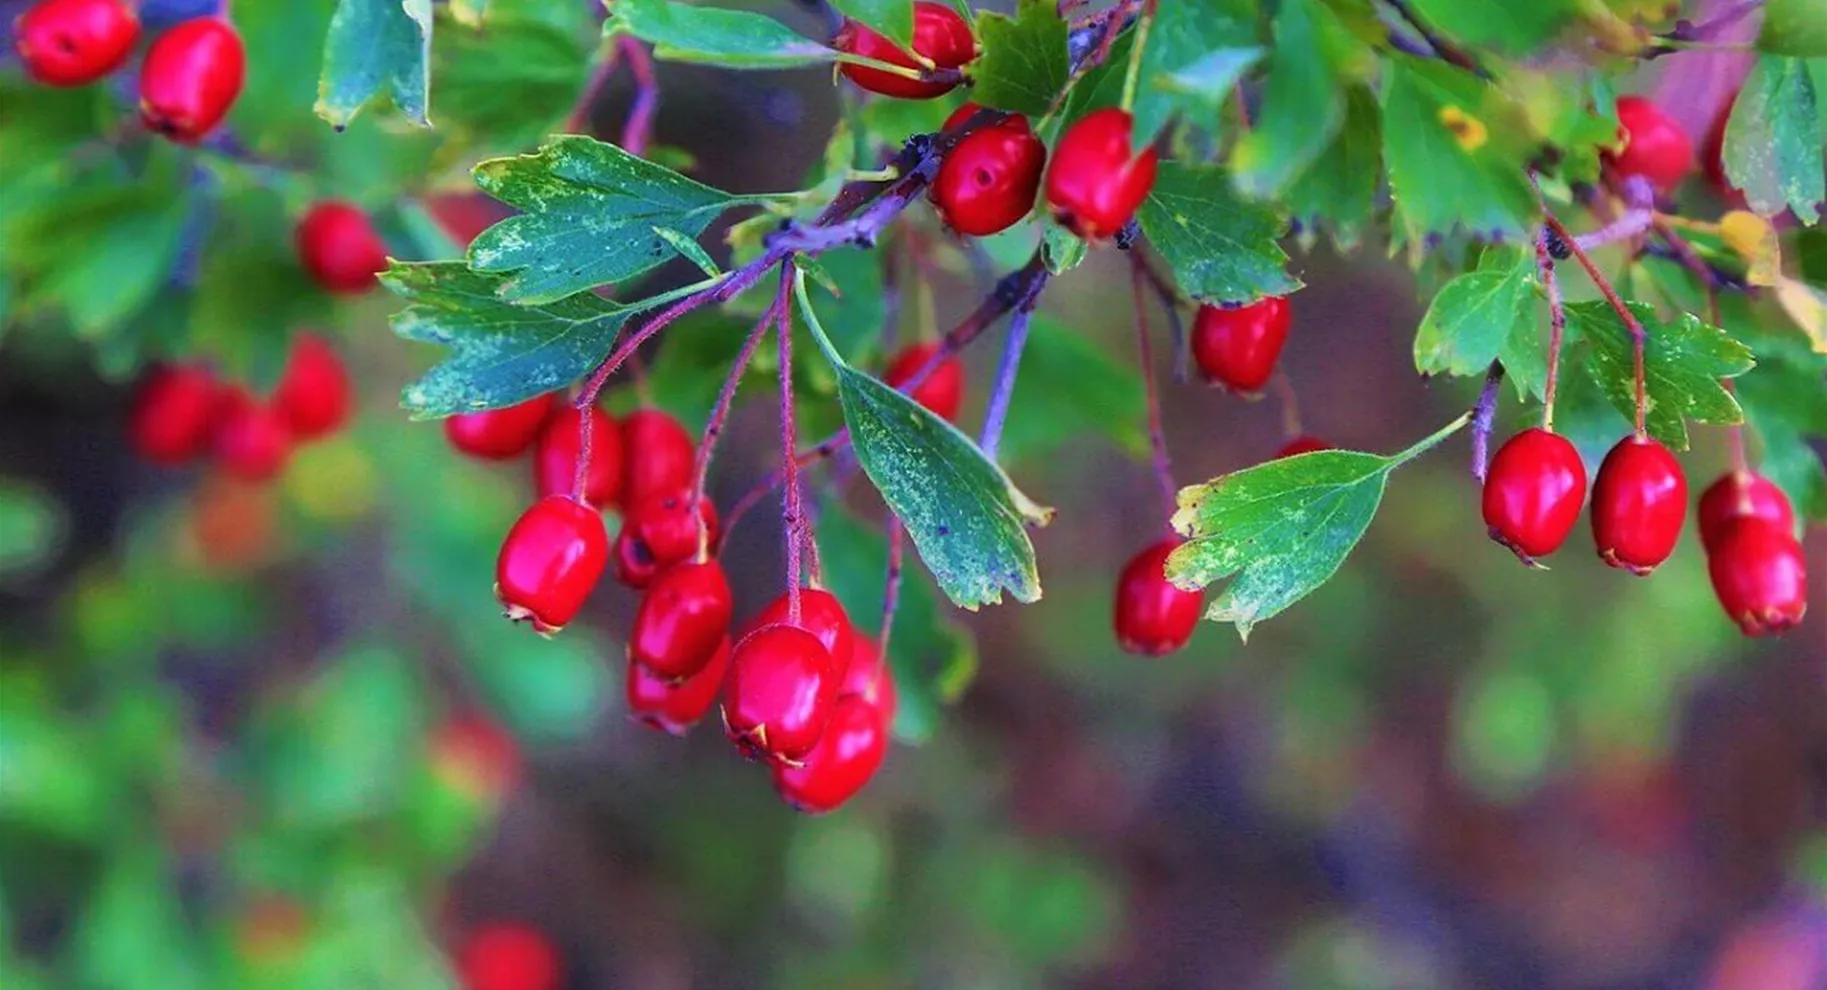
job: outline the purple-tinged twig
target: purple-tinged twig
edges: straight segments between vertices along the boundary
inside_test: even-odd
[[[1573,238],[1573,242],[1586,251],[1596,250],[1613,243],[1638,237],[1650,229],[1655,220],[1654,188],[1644,177],[1632,175],[1624,178],[1620,190],[1626,206],[1625,212],[1600,228]]]
[[[1573,257],[1581,266],[1626,327],[1632,338],[1635,388],[1635,433],[1640,438],[1647,436],[1646,420],[1647,410],[1646,377],[1646,329],[1618,294],[1608,279],[1561,221],[1543,204],[1544,218],[1547,224],[1568,248]],[[1551,356],[1551,379],[1559,355],[1560,331],[1557,326]],[[1546,250],[1546,244],[1538,240],[1538,259]],[[1551,416],[1551,404],[1546,415]]]
[[[635,86],[635,95],[625,122],[620,143],[623,149],[633,155],[644,156],[650,143],[660,100],[660,89],[650,50],[632,35],[624,35],[618,40],[620,55],[626,62]]]
[[[1147,301],[1144,296],[1146,279],[1140,257],[1131,251],[1131,284],[1140,370],[1145,385],[1146,419],[1152,458],[1152,468],[1166,508],[1164,519],[1171,519],[1177,507],[1176,486],[1168,447],[1163,426],[1159,394],[1155,378],[1155,364],[1147,316]]]
[[[796,417],[793,404],[791,346],[791,313],[783,310],[776,321],[778,329],[779,401],[782,469],[784,473],[783,516],[787,570],[788,622],[797,625],[800,621],[802,552],[804,545],[804,511],[798,470]],[[781,285],[777,302],[786,298],[792,284],[793,265],[781,267]]]
[[[890,514],[888,522],[888,558],[881,620],[878,635],[878,645],[886,662],[894,620],[898,607],[904,567],[905,541],[904,527],[898,517]]]
[[[1431,55],[1483,79],[1490,79],[1489,75],[1472,56],[1434,31],[1412,9],[1406,0],[1383,0],[1404,22],[1424,40],[1431,51],[1416,53],[1425,56]],[[1389,39],[1399,45],[1398,36],[1392,33]]]
[[[1475,479],[1481,482],[1485,480],[1489,461],[1488,454],[1489,439],[1492,432],[1504,371],[1502,362],[1494,359],[1487,370],[1485,382],[1475,406],[1472,421],[1472,473]]]
[[[1033,313],[1046,280],[1044,275],[1018,304],[1011,319],[997,373],[989,398],[979,445],[984,455],[992,461],[996,461],[1020,366],[1021,360],[1030,331]]]
[[[1559,283],[1551,241],[1559,244],[1559,238],[1550,227],[1544,227],[1538,236],[1535,247],[1538,270],[1550,308],[1551,331],[1544,396],[1543,429],[1553,431],[1553,417],[1566,319],[1565,305]]]
[[[697,448],[692,481],[687,507],[696,507],[704,497],[713,450],[725,427],[735,396],[761,342],[770,328],[779,325],[785,332],[781,319],[790,299],[785,281],[772,304],[756,322],[742,345],[729,373],[722,386]],[[698,517],[700,556],[708,549],[709,533],[700,513]]]

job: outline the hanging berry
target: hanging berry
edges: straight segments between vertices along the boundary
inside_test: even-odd
[[[946,225],[964,236],[988,236],[1009,228],[1027,216],[1034,206],[1046,159],[1045,145],[1032,133],[1027,117],[1014,113],[998,123],[982,127],[965,136],[947,153],[931,186],[931,198]],[[945,121],[947,130],[968,120],[981,108],[968,102]]]
[[[387,247],[367,214],[355,205],[340,200],[315,203],[306,213],[295,230],[296,251],[303,265],[321,287],[332,294],[358,294],[366,292],[378,285],[376,276],[388,267]]]
[[[915,401],[943,419],[955,422],[962,403],[964,388],[964,366],[954,354],[942,360],[922,382],[911,390],[910,395]],[[899,388],[914,377],[940,350],[939,342],[908,345],[897,353],[883,373],[883,381],[891,387]]]
[[[14,25],[14,45],[27,72],[34,80],[47,85],[65,87],[86,85],[110,74],[126,62],[139,38],[140,25],[134,8],[122,0],[43,0],[20,15]]]
[[[352,387],[347,369],[338,354],[324,338],[311,333],[300,333],[295,338],[287,364],[273,397],[273,403],[285,420],[293,435],[300,440],[316,439],[337,430],[348,417],[352,403]]]
[[[625,694],[630,714],[650,726],[676,736],[683,736],[710,711],[723,687],[731,663],[732,649],[730,638],[726,635],[721,640],[707,665],[696,673],[680,681],[667,680],[640,663],[628,663]]]
[[[1642,176],[1661,192],[1669,192],[1695,169],[1695,154],[1692,140],[1681,125],[1650,100],[1635,95],[1617,99],[1616,106],[1619,122],[1619,141],[1621,148],[1604,156],[1608,166],[1619,176]]]
[[[663,679],[676,682],[695,675],[710,663],[720,642],[727,636],[733,606],[730,588],[721,565],[715,560],[682,563],[664,571],[649,587],[640,604],[628,636],[628,659],[644,666]]]
[[[701,532],[706,545],[717,540],[719,520],[714,504],[707,498],[699,498],[695,514],[689,504],[689,493],[683,489],[647,501],[630,509],[625,516],[615,544],[615,561],[619,581],[630,588],[645,589],[659,573],[695,555],[699,551]]]
[[[1119,645],[1127,652],[1149,656],[1163,656],[1185,647],[1203,611],[1203,593],[1180,589],[1164,575],[1168,557],[1178,545],[1178,540],[1166,540],[1146,548],[1133,557],[1121,572],[1116,589],[1113,624]]]
[[[834,48],[843,52],[910,69],[924,68],[913,53],[923,57],[940,69],[959,69],[976,57],[975,39],[968,22],[949,5],[933,2],[914,3],[914,27],[911,53],[880,34],[852,20],[846,22],[832,42]],[[957,81],[913,79],[875,68],[846,63],[839,68],[841,73],[862,89],[883,95],[914,100],[930,99],[943,95],[958,85]]]
[[[535,502],[512,527],[501,548],[496,567],[496,595],[513,621],[530,620],[543,636],[557,633],[576,615],[596,585],[607,563],[609,543],[600,513],[564,495],[552,495]]]
[[[560,397],[553,392],[511,406],[478,412],[454,415],[443,420],[446,439],[459,452],[485,460],[507,460],[523,454],[534,444],[547,420],[560,407]]]
[[[1057,220],[1068,229],[1087,240],[1101,240],[1115,236],[1130,220],[1152,189],[1157,171],[1157,155],[1152,146],[1133,149],[1133,120],[1128,112],[1114,107],[1091,112],[1077,121],[1060,137],[1046,175],[1046,198]]]
[[[1594,481],[1591,520],[1599,554],[1610,566],[1626,569],[1640,576],[1647,575],[1671,555],[1677,543],[1687,512],[1687,485],[1678,461],[1658,440],[1632,435],[1619,442],[1605,458]]]
[[[1286,298],[1270,296],[1248,305],[1236,307],[1201,306],[1196,317],[1191,342],[1192,355],[1205,381],[1248,395],[1259,395],[1272,376],[1291,327],[1291,311]]]
[[[829,718],[835,695],[829,686],[833,661],[816,635],[798,626],[775,624],[756,629],[737,643],[722,710],[727,734],[750,759],[799,762],[815,747]]]
[[[802,812],[819,815],[833,811],[858,794],[878,772],[885,755],[889,735],[883,713],[860,696],[843,696],[834,706],[819,739],[798,765],[776,763],[773,768],[774,785],[781,798]]]
[[[1500,448],[1489,466],[1482,494],[1483,517],[1492,539],[1512,550],[1523,561],[1530,564],[1558,550],[1576,524],[1585,498],[1587,479],[1584,465],[1576,449],[1565,438],[1541,428],[1532,428],[1516,434]]]
[[[155,365],[143,378],[136,389],[128,419],[128,438],[135,452],[143,459],[160,466],[179,466],[193,461],[208,449],[223,393],[213,374],[198,364]]]
[[[1808,599],[1806,565],[1802,547],[1791,531],[1767,520],[1746,516],[1732,520],[1721,529],[1708,555],[1708,572],[1717,598],[1726,613],[1746,636],[1757,637],[1782,633],[1800,623],[1806,612]]]
[[[148,49],[140,68],[140,115],[147,128],[181,144],[196,144],[224,119],[239,96],[245,80],[246,58],[241,36],[227,20],[219,17],[202,17],[183,22],[158,37]]]
[[[533,465],[536,492],[541,496],[573,493],[577,483],[578,470],[583,454],[581,429],[585,413],[566,405],[546,418],[538,439]],[[591,435],[591,453],[584,479],[583,498],[588,504],[600,508],[613,504],[623,492],[622,433],[615,419],[593,405],[589,411]]]

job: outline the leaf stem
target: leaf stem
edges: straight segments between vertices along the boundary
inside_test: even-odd
[[[1635,433],[1638,438],[1647,437],[1646,420],[1647,408],[1645,356],[1647,334],[1645,328],[1624,302],[1606,277],[1558,218],[1544,207],[1544,217],[1547,224],[1566,245],[1574,258],[1584,268],[1590,279],[1624,323],[1632,338],[1635,382]]]
[[[1551,329],[1544,394],[1543,429],[1552,433],[1561,354],[1563,349],[1566,314],[1564,301],[1552,252],[1549,246],[1549,231],[1545,226],[1538,236],[1535,247],[1538,269],[1549,304]]]
[[[1500,396],[1500,386],[1506,370],[1500,360],[1493,360],[1487,370],[1485,382],[1473,411],[1472,422],[1472,473],[1474,478],[1482,483],[1486,479],[1488,465],[1488,445]]]
[[[1134,38],[1129,54],[1120,104],[1121,108],[1127,113],[1133,106],[1139,81],[1142,58],[1157,8],[1157,0],[1147,0],[1137,22]]]
[[[1283,370],[1277,370],[1272,382],[1281,406],[1281,424],[1285,437],[1295,438],[1304,432],[1298,397],[1290,376]]]
[[[1155,365],[1147,318],[1147,307],[1144,291],[1146,280],[1140,258],[1131,251],[1131,284],[1140,371],[1144,382],[1147,422],[1152,459],[1152,468],[1167,510],[1163,520],[1170,519],[1177,507],[1176,499],[1177,487],[1174,482],[1172,465],[1163,427],[1159,395],[1155,377]]]
[[[1464,427],[1472,420],[1473,410],[1468,410],[1437,431],[1401,452],[1390,457],[1392,468],[1401,466],[1426,453]]]

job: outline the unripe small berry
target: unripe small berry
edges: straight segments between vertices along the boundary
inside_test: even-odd
[[[1604,155],[1606,163],[1618,174],[1624,176],[1642,176],[1661,192],[1669,192],[1695,169],[1695,154],[1692,140],[1681,125],[1650,100],[1635,96],[1625,96],[1616,101],[1621,149]]]
[[[163,466],[178,466],[196,459],[209,448],[223,391],[214,376],[205,367],[189,364],[158,365],[149,370],[136,388],[128,420],[128,437],[136,453],[145,460]]]
[[[295,232],[296,249],[301,262],[317,283],[328,292],[340,294],[361,294],[378,285],[376,276],[388,267],[388,248],[366,213],[353,204],[341,201],[325,201],[313,205],[302,218]]]
[[[947,4],[922,1],[914,4],[914,27],[911,49],[942,69],[956,69],[971,61],[976,55],[975,40],[968,22]],[[839,71],[862,89],[887,96],[917,100],[931,99],[947,93],[957,85],[956,81],[922,80],[901,76],[879,69],[844,62]],[[854,21],[847,21],[831,43],[836,50],[911,69],[923,68],[914,55],[880,34]]]
[[[202,17],[182,22],[159,36],[148,49],[140,70],[140,114],[145,127],[180,144],[195,144],[215,128],[227,115],[244,87],[246,67],[245,49],[239,33],[224,17]]]
[[[1271,378],[1291,327],[1291,309],[1285,297],[1270,296],[1248,305],[1236,307],[1201,306],[1197,314],[1191,339],[1191,351],[1202,377],[1207,381],[1247,395],[1258,395]]]
[[[1785,531],[1793,533],[1795,522],[1794,511],[1785,493],[1769,479],[1748,470],[1735,470],[1724,475],[1703,493],[1698,504],[1698,525],[1703,544],[1709,551],[1716,545],[1726,528],[1736,519],[1746,518],[1762,519]]]
[[[1073,124],[1058,141],[1045,179],[1046,197],[1056,219],[1072,232],[1091,241],[1114,237],[1130,220],[1151,191],[1158,171],[1157,154],[1152,146],[1134,149],[1133,121],[1129,113],[1116,107],[1090,112]]]
[[[557,633],[576,615],[596,585],[607,563],[610,542],[600,513],[564,495],[552,495],[535,502],[512,527],[502,545],[496,568],[496,594],[509,618],[515,621],[531,620],[536,631],[545,636]]]
[[[1746,636],[1755,637],[1782,633],[1802,622],[1808,603],[1806,565],[1803,549],[1790,530],[1777,526],[1766,520],[1748,516],[1731,520],[1720,532],[1708,555],[1709,577],[1722,608]]]
[[[944,358],[924,380],[909,393],[911,398],[941,418],[955,422],[962,403],[965,382],[963,364],[955,354]],[[939,342],[908,345],[897,353],[883,373],[883,382],[898,389],[917,374],[940,349]]]
[[[642,664],[630,662],[627,666],[625,693],[630,715],[651,726],[675,736],[683,736],[711,710],[723,686],[731,663],[732,644],[727,634],[720,642],[707,665],[682,681],[673,682],[661,677]]]
[[[681,563],[661,573],[648,588],[638,608],[627,641],[628,658],[664,680],[677,683],[700,672],[713,660],[717,646],[727,637],[733,606],[731,592],[721,564],[714,560]]]
[[[577,484],[578,465],[582,457],[582,428],[584,412],[565,405],[547,418],[540,432],[533,462],[535,489],[541,497],[558,494],[573,494]],[[623,483],[622,432],[614,418],[593,405],[589,411],[591,435],[591,455],[584,479],[583,500],[592,506],[600,508],[613,504],[621,494]]]
[[[495,922],[477,928],[465,938],[456,953],[456,965],[464,990],[559,990],[563,980],[563,966],[558,950],[542,932],[527,925],[509,922]]]
[[[534,444],[548,418],[560,405],[560,397],[555,393],[548,393],[511,406],[472,413],[454,415],[444,419],[444,429],[448,442],[461,453],[487,460],[507,460],[523,454]]]
[[[283,416],[295,437],[303,441],[318,438],[337,430],[347,418],[352,404],[352,385],[344,362],[324,338],[310,333],[301,333],[295,338],[287,364],[273,396],[273,403]]]
[[[931,186],[930,198],[947,226],[962,235],[989,236],[1013,226],[1029,214],[1035,201],[1046,161],[1046,146],[1033,134],[1026,116],[1015,114],[998,123],[981,127],[962,138],[946,155]],[[947,130],[973,117],[980,108],[967,102],[944,123]]]
[[[1133,557],[1120,574],[1115,594],[1113,624],[1119,645],[1127,652],[1148,656],[1163,656],[1183,648],[1193,634],[1203,609],[1203,593],[1178,588],[1165,575],[1166,560],[1178,545],[1178,540],[1166,540],[1143,549]]]
[[[235,387],[224,392],[214,414],[215,422],[212,444],[213,455],[227,474],[245,481],[265,481],[278,475],[284,468],[292,453],[293,437],[282,414],[270,403],[261,401],[243,388]]]
[[[659,409],[641,409],[628,414],[621,422],[624,460],[621,504],[631,507],[690,486],[693,480],[696,451],[694,439],[674,417]]]
[[[1530,564],[1557,551],[1576,524],[1585,498],[1587,475],[1578,451],[1564,438],[1540,428],[1532,428],[1516,434],[1499,449],[1489,465],[1482,493],[1483,517],[1492,539],[1513,551],[1523,562]]]
[[[130,56],[141,30],[134,8],[121,0],[43,0],[21,14],[14,25],[14,45],[27,72],[34,80],[47,85],[66,87],[89,84],[117,70]]]
[[[627,511],[615,545],[615,560],[618,578],[626,587],[645,589],[659,573],[695,555],[703,544],[708,548],[718,537],[718,516],[714,505],[709,498],[698,498],[695,514],[689,504],[690,492],[681,490],[649,500]]]
[[[799,765],[775,763],[772,776],[777,793],[788,803],[807,814],[825,814],[837,809],[861,791],[879,770],[885,755],[889,735],[885,715],[862,698],[852,695],[837,700],[819,739]]]
[[[748,758],[790,762],[802,760],[818,742],[831,712],[835,693],[827,686],[833,662],[819,639],[805,629],[785,624],[760,627],[746,636],[736,646],[722,711],[727,734]]]
[[[1658,440],[1631,435],[1619,442],[1605,458],[1594,482],[1590,517],[1599,554],[1608,564],[1644,577],[1671,555],[1677,543],[1687,512],[1687,483],[1678,461]]]

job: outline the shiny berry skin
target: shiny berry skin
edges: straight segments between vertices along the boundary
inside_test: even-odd
[[[282,414],[271,404],[258,399],[244,389],[236,387],[228,390],[218,402],[214,414],[215,423],[212,441],[212,453],[227,474],[245,481],[264,481],[276,476],[283,470],[292,452],[293,438]]]
[[[1756,637],[1783,633],[1801,622],[1807,609],[1807,574],[1803,549],[1790,530],[1753,516],[1734,519],[1721,530],[1708,555],[1708,574],[1721,606],[1746,636]]]
[[[295,229],[295,246],[301,263],[319,285],[328,292],[351,295],[364,293],[378,285],[376,276],[388,267],[387,247],[365,212],[355,205],[340,201],[323,201],[310,207]]]
[[[536,490],[541,497],[574,493],[582,447],[581,431],[584,413],[571,406],[564,406],[546,419],[537,441],[533,464]],[[584,483],[583,497],[586,502],[599,508],[612,504],[622,492],[623,462],[621,431],[615,419],[597,407],[591,407],[591,456]]]
[[[496,594],[509,618],[515,621],[531,620],[536,631],[545,636],[557,633],[576,615],[596,585],[607,564],[609,542],[605,524],[597,511],[564,495],[552,495],[535,502],[512,527],[504,541],[496,565]]]
[[[898,710],[898,698],[891,667],[876,640],[859,632],[853,635],[853,649],[838,692],[840,697],[852,696],[859,697],[873,705],[881,712],[885,725],[892,726]]]
[[[1674,189],[1695,167],[1695,153],[1692,140],[1680,124],[1647,99],[1635,96],[1625,96],[1616,101],[1621,150],[1604,155],[1607,164],[1617,173],[1624,176],[1643,176],[1661,193]]]
[[[1316,437],[1309,435],[1301,435],[1287,442],[1275,455],[1276,459],[1291,457],[1309,453],[1335,449],[1332,445]]]
[[[623,472],[622,505],[633,506],[690,486],[693,479],[696,451],[694,440],[682,425],[668,413],[654,409],[642,409],[629,413],[621,422],[624,465]]]
[[[976,56],[976,45],[969,23],[948,5],[932,2],[914,3],[913,52],[923,56],[942,69],[960,68]],[[840,72],[862,89],[883,95],[912,100],[933,99],[948,92],[959,83],[952,81],[918,80],[900,76],[878,69],[848,63],[840,65]],[[847,21],[831,43],[837,50],[898,66],[916,69],[923,68],[912,54],[878,33],[854,21]]]
[[[723,686],[730,666],[733,647],[728,635],[722,638],[709,663],[695,674],[677,683],[670,682],[638,663],[628,663],[625,691],[630,714],[650,726],[676,736],[683,736],[711,710]]]
[[[139,37],[140,25],[134,9],[122,0],[43,0],[19,16],[14,26],[14,45],[31,78],[46,85],[66,87],[86,85],[111,73],[128,59]]]
[[[518,923],[496,922],[479,927],[465,938],[455,955],[456,968],[460,976],[462,990],[559,990],[563,980],[563,968],[559,952],[549,939],[537,929]]]
[[[731,592],[721,565],[715,559],[679,564],[661,573],[648,589],[639,606],[628,636],[628,658],[662,679],[674,683],[697,674],[711,662],[718,646],[728,634],[733,605]]]
[[[831,662],[831,690],[836,691],[855,648],[853,628],[840,601],[829,592],[814,588],[802,588],[799,593],[800,603],[799,627],[811,633],[819,640]],[[783,594],[771,603],[748,624],[751,630],[789,622],[790,601],[788,595]]]
[[[149,370],[136,388],[128,419],[128,436],[135,453],[146,461],[163,466],[178,466],[196,459],[209,448],[222,390],[212,373],[200,366],[184,364],[156,366]]]
[[[909,393],[914,400],[943,419],[955,421],[962,403],[965,382],[963,365],[956,355],[950,355],[940,362],[926,378]],[[883,382],[897,389],[915,376],[940,349],[940,343],[930,342],[911,345],[899,351],[883,373]]]
[[[718,516],[711,499],[700,497],[695,515],[688,504],[689,491],[681,489],[649,500],[628,510],[615,544],[614,555],[618,579],[629,588],[644,589],[662,571],[695,555],[699,551],[701,530],[706,547],[718,537]]]
[[[722,710],[726,732],[748,758],[792,762],[802,760],[819,741],[836,699],[828,683],[833,662],[819,639],[804,628],[781,624],[760,627],[743,638],[736,646]]]
[[[331,433],[346,421],[352,405],[352,388],[348,372],[341,358],[323,337],[304,332],[296,337],[285,369],[273,395],[273,403],[285,419],[295,437],[302,440],[314,439]]]
[[[835,810],[856,795],[874,777],[883,762],[888,742],[887,720],[882,712],[859,696],[845,696],[835,703],[821,736],[799,765],[776,763],[773,768],[774,787],[782,799],[800,811],[810,814],[823,814]]]
[[[1271,378],[1291,327],[1291,310],[1286,298],[1270,296],[1246,306],[1229,308],[1206,305],[1200,307],[1196,317],[1190,344],[1193,357],[1202,377],[1207,381],[1247,395],[1259,394]]]
[[[931,186],[930,196],[946,225],[962,235],[987,236],[1005,230],[1026,217],[1033,208],[1046,161],[1045,145],[1032,133],[1027,117],[1016,114],[999,123],[977,129],[960,140],[945,157]],[[963,122],[980,110],[975,104],[966,103],[945,122],[948,129]]]
[[[1599,555],[1611,566],[1625,569],[1639,576],[1648,575],[1674,551],[1687,513],[1687,484],[1678,460],[1657,440],[1632,436],[1622,439],[1605,458],[1594,482],[1590,515]]]
[[[241,36],[227,20],[219,17],[202,17],[182,22],[159,36],[147,50],[140,71],[140,115],[147,128],[181,144],[196,144],[225,118],[241,92],[245,80],[246,56]]]
[[[524,453],[535,443],[548,417],[561,405],[557,393],[548,393],[508,407],[455,415],[444,419],[444,432],[449,443],[461,453],[487,460],[509,460]]]
[[[1703,545],[1710,551],[1733,520],[1749,517],[1764,520],[1785,531],[1793,533],[1795,521],[1793,509],[1785,493],[1769,479],[1750,471],[1735,470],[1724,475],[1704,492],[1698,502],[1698,525]]]
[[[1103,240],[1116,234],[1129,222],[1152,188],[1157,172],[1157,154],[1151,145],[1138,151],[1132,147],[1133,123],[1130,114],[1116,107],[1094,111],[1074,123],[1057,142],[1045,180],[1046,199],[1055,217],[1072,232],[1089,240]]]
[[[1577,451],[1567,439],[1537,427],[1516,434],[1499,449],[1488,467],[1482,495],[1483,517],[1492,539],[1512,550],[1523,561],[1529,564],[1558,550],[1577,522],[1585,498],[1587,478],[1585,468]]]
[[[1203,611],[1203,593],[1179,589],[1164,575],[1166,561],[1179,542],[1167,540],[1148,547],[1136,554],[1121,572],[1116,589],[1113,624],[1119,645],[1127,652],[1148,656],[1163,656],[1185,647]]]

